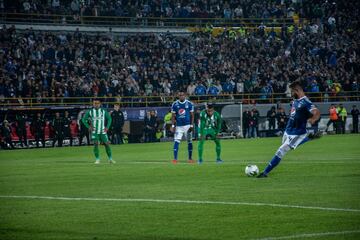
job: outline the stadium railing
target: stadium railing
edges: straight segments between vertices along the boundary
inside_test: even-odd
[[[257,28],[260,24],[264,24],[267,27],[281,27],[283,24],[287,26],[296,24],[298,25],[308,20],[296,17],[290,18],[233,18],[229,19],[221,18],[179,18],[157,17],[143,17],[139,18],[135,17],[98,16],[80,16],[77,18],[72,15],[44,14],[14,13],[6,12],[0,14],[2,22],[8,23],[44,24],[73,25],[86,25],[109,26],[107,27],[116,26],[125,26],[130,27],[134,26],[149,27],[205,27],[210,25],[216,27],[238,27],[242,26],[250,28]]]
[[[94,97],[45,97],[41,98],[37,97],[20,97],[16,98],[0,98],[0,108],[8,108],[25,107],[29,108],[63,106],[81,106],[91,104],[91,102]],[[259,103],[268,103],[289,102],[292,98],[282,93],[275,93],[268,95],[261,93],[245,93],[241,94],[230,94],[208,95],[192,95],[188,98],[195,103],[203,103],[211,101],[232,103],[241,102],[246,104]],[[111,105],[115,103],[120,103],[124,106],[129,107],[140,107],[163,106],[169,106],[176,98],[176,96],[110,96],[105,97],[95,97],[101,99],[104,105]],[[314,102],[333,102],[356,101],[360,101],[360,91],[343,91],[345,92],[333,93],[324,92],[312,93],[306,93],[309,98]]]

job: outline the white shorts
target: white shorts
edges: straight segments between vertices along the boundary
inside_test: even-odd
[[[287,144],[292,149],[296,149],[299,145],[308,135],[308,133],[307,133],[300,135],[289,135],[285,132],[282,139],[282,144]]]
[[[190,131],[189,133],[190,125],[186,125],[184,126],[176,126],[175,130],[174,141],[180,142],[185,134],[186,138],[186,140],[189,142],[193,141],[192,140],[192,136]]]

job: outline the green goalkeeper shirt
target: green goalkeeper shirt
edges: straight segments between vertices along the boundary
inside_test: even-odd
[[[88,119],[92,120],[91,121],[91,125],[93,129],[92,132],[94,134],[104,134],[106,133],[105,128],[109,129],[111,125],[112,120],[110,115],[107,111],[102,108],[97,109],[93,108],[86,112],[86,113],[82,119],[83,124],[88,128],[91,126],[88,123]],[[106,121],[106,125],[105,127],[105,123]]]
[[[214,111],[213,115],[211,116],[208,115],[205,109],[200,113],[200,134],[202,134],[205,132],[203,131],[211,130],[215,132],[215,134],[218,134],[221,130],[221,116],[218,112]]]

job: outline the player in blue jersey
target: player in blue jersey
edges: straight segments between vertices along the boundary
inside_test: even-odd
[[[172,116],[172,121],[171,132],[175,132],[174,137],[174,158],[172,162],[175,164],[177,164],[179,144],[184,134],[186,138],[188,145],[188,163],[195,163],[192,159],[192,152],[193,148],[192,139],[192,135],[191,133],[193,129],[194,115],[194,108],[193,103],[187,100],[184,92],[180,91],[178,94],[178,100],[173,103],[171,108]]]
[[[294,98],[294,100],[291,105],[291,111],[289,120],[288,120],[284,135],[283,134],[282,144],[277,151],[272,159],[267,166],[264,171],[256,177],[261,178],[267,177],[271,170],[276,167],[287,152],[310,140],[311,139],[321,137],[320,132],[313,135],[309,135],[306,129],[307,122],[314,124],[320,117],[320,112],[307,97],[306,97],[300,82],[296,81],[290,84],[291,93]]]

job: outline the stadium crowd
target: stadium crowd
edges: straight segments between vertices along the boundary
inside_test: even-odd
[[[104,96],[117,99],[134,96],[150,96],[155,97],[173,96],[177,90],[184,89],[191,95],[210,95],[227,94],[258,93],[260,98],[267,99],[274,93],[289,95],[288,83],[295,80],[303,81],[308,92],[327,92],[324,96],[339,95],[343,91],[359,91],[359,40],[358,21],[346,18],[333,25],[329,23],[313,22],[300,29],[295,27],[290,31],[285,25],[278,34],[272,28],[267,31],[261,28],[256,31],[243,33],[239,31],[229,30],[215,37],[208,33],[200,32],[187,36],[174,36],[170,34],[136,35],[121,36],[113,34],[110,28],[109,34],[95,35],[88,35],[78,31],[70,33],[36,32],[30,29],[24,32],[17,31],[14,27],[0,29],[2,46],[0,54],[1,70],[4,77],[0,78],[0,98],[35,97],[40,102],[47,97],[59,97],[57,98]]]
[[[75,20],[81,16],[106,16],[129,17],[139,18],[146,17],[188,18],[222,18],[226,19],[243,18],[282,18],[291,17],[296,14],[303,18],[315,18],[328,17],[329,14],[339,9],[343,9],[354,2],[335,0],[330,1],[318,0],[237,0],[222,1],[212,0],[187,0],[183,1],[173,0],[120,0],[116,1],[94,0],[25,0],[21,1],[7,1],[1,5],[3,9],[2,10],[6,9],[11,12],[38,14],[50,14],[73,15]]]

